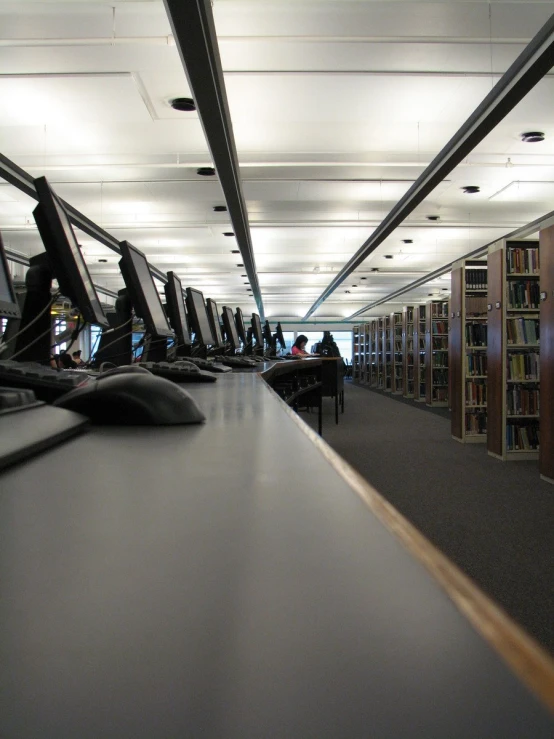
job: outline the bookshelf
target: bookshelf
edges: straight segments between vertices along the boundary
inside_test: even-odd
[[[388,315],[384,317],[384,388],[385,392],[391,392],[392,388],[392,366],[393,356],[392,352],[393,342],[393,327],[391,317],[392,316]]]
[[[372,339],[371,335],[370,324],[366,323],[364,326],[364,367],[363,384],[371,385],[371,374],[372,370],[371,365],[371,343]]]
[[[426,304],[420,304],[414,308],[414,375],[415,379],[414,390],[414,399],[419,402],[425,402],[426,398],[426,369],[425,365],[426,357]]]
[[[353,382],[358,383],[360,382],[360,326],[353,326],[352,351],[352,374]]]
[[[490,246],[488,258],[488,290],[487,301],[488,323],[488,421],[487,450],[490,455],[505,461],[539,459],[539,336],[540,300],[539,241],[510,241],[502,240]]]
[[[379,359],[378,344],[378,327],[379,323],[378,319],[372,319],[370,324],[371,332],[371,387],[379,387],[379,364],[378,357]]]
[[[377,346],[378,356],[378,365],[379,369],[378,376],[378,389],[384,390],[385,386],[385,317],[378,318],[378,342]]]
[[[448,401],[448,301],[429,301],[426,305],[426,405],[440,407],[447,407]]]
[[[361,324],[359,332],[360,340],[360,376],[359,380],[360,384],[365,384],[366,370],[366,339],[365,324]]]
[[[404,390],[403,395],[407,398],[414,398],[415,392],[415,371],[414,348],[414,322],[415,312],[413,306],[404,306],[402,316],[402,339]]]
[[[453,438],[464,443],[485,443],[487,438],[487,263],[482,260],[462,260],[453,265],[451,279],[450,324],[449,349],[449,364],[451,415],[451,430]]]
[[[391,378],[391,391],[395,394],[403,394],[404,390],[404,379],[402,335],[402,322],[403,316],[402,312],[392,312],[390,316],[392,335],[392,354],[391,359],[392,363]]]
[[[539,237],[540,249],[540,281],[541,293],[540,297],[541,357],[542,372],[540,390],[542,410],[540,424],[539,472],[542,479],[554,484],[554,342],[554,225],[540,231]]]

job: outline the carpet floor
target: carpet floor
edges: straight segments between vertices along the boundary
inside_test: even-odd
[[[345,383],[345,412],[334,425],[334,400],[325,397],[323,411],[323,438],[421,532],[470,577],[517,622],[542,645],[554,654],[554,486],[540,480],[537,462],[501,462],[487,455],[485,445],[465,445],[451,439],[449,420],[442,415],[426,412],[415,404],[398,402],[388,396]],[[314,429],[317,425],[317,415],[302,413],[302,417]]]

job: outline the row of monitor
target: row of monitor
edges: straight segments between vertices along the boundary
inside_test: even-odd
[[[146,332],[153,340],[175,336],[178,345],[224,348],[234,351],[240,348],[240,341],[246,347],[252,347],[252,336],[255,341],[255,349],[263,348],[264,338],[269,347],[279,341],[283,349],[286,343],[279,323],[274,336],[267,320],[262,330],[259,314],[252,313],[251,333],[246,329],[241,309],[237,308],[234,316],[231,308],[224,306],[221,315],[222,327],[216,302],[210,299],[205,302],[201,291],[186,287],[186,304],[181,282],[174,272],[168,272],[165,287],[166,311],[162,304],[145,255],[126,240],[120,244],[121,252],[120,267],[128,295],[136,316],[143,319]],[[53,191],[45,177],[34,180],[39,202],[33,213],[47,254],[47,281],[56,278],[61,292],[78,308],[85,322],[109,329],[110,324],[104,312],[63,203]],[[0,240],[0,316],[11,318],[20,316],[18,303],[9,274],[5,254]],[[41,261],[39,274],[44,275],[45,264]],[[194,343],[191,338],[191,329],[194,336]]]

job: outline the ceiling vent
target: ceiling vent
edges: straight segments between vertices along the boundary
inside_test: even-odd
[[[197,169],[197,174],[201,176],[214,176],[215,174],[215,168],[211,167],[201,167]]]
[[[545,140],[545,134],[542,132],[526,132],[521,134],[521,138],[523,142],[528,143],[534,143],[541,142]]]
[[[465,194],[474,194],[480,192],[480,187],[478,186],[465,186],[461,189],[463,190]]]
[[[180,112],[191,112],[196,110],[196,106],[192,98],[180,97],[171,100],[170,104],[173,109]]]

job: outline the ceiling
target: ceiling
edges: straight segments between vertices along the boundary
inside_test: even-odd
[[[212,7],[265,317],[298,321],[487,94],[554,11],[554,2],[343,0],[214,0]],[[168,101],[191,94],[162,1],[129,1],[7,2],[0,0],[0,152],[35,177],[45,174],[60,196],[119,240],[126,239],[145,252],[152,265],[172,271],[221,305],[241,306],[247,314],[257,309],[232,235],[229,214],[212,208],[225,203],[218,179],[199,176],[196,168],[213,164],[198,114],[173,111]],[[530,93],[317,310],[310,322],[339,320],[554,209],[554,77],[551,72]],[[35,201],[0,180],[0,226],[6,247],[29,257],[42,250],[32,213]],[[78,236],[95,282],[114,291],[123,286],[115,253],[81,232]],[[364,314],[379,315],[398,306],[444,294],[445,279],[437,279]],[[528,130],[546,133],[542,143],[522,143],[521,134]],[[467,196],[461,187],[479,185],[480,193]]]

